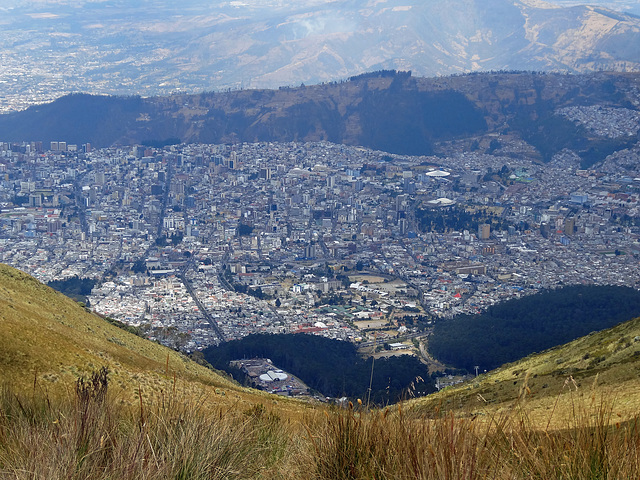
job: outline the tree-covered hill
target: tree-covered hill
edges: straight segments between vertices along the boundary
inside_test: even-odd
[[[640,315],[640,292],[629,287],[613,286],[571,286],[501,303],[491,307],[481,315],[459,315],[450,320],[438,322],[429,341],[429,350],[438,360],[456,367],[472,370],[476,365],[485,370],[494,369],[505,363],[512,362],[531,354],[562,344],[596,331],[603,330]]]

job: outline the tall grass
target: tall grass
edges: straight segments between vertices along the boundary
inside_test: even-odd
[[[52,402],[42,395],[19,396],[5,388],[0,398],[0,478],[24,479],[210,479],[278,477],[276,466],[282,466],[287,435],[278,416],[269,413],[261,406],[245,411],[210,408],[203,398],[182,398],[174,391],[152,403],[143,402],[141,392],[139,405],[134,408],[108,396],[105,371],[93,375],[88,381],[78,380],[74,399]]]
[[[593,392],[564,391],[559,394],[556,404],[544,422],[534,422],[528,414],[526,399],[528,389],[525,380],[520,397],[511,409],[502,413],[465,415],[436,412],[436,418],[429,418],[409,412],[400,405],[396,409],[368,412],[350,404],[348,409],[325,415],[324,421],[309,427],[308,436],[315,455],[315,479],[486,479],[560,479],[583,480],[640,478],[640,418],[636,417],[623,422],[614,412],[614,402]]]
[[[359,403],[344,409],[314,409],[292,422],[286,411],[259,404],[228,409],[211,405],[205,398],[183,397],[175,390],[152,400],[144,400],[141,391],[135,407],[113,398],[108,390],[108,373],[102,369],[87,379],[79,380],[69,398],[53,401],[35,388],[32,394],[18,395],[5,387],[0,396],[0,478],[5,479],[298,479],[528,479],[617,479],[640,478],[640,426],[638,418],[622,420],[615,413],[614,404],[590,392],[563,391],[545,421],[534,422],[528,414],[524,384],[521,397],[511,410],[498,414],[461,415],[442,411],[428,419],[403,405],[382,410],[369,410]]]

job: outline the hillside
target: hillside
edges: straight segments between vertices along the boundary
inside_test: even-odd
[[[218,397],[217,402],[241,398],[243,403],[262,402],[271,397],[260,392],[241,388],[222,375],[200,366],[176,352],[128,333],[88,312],[78,304],[23,273],[4,265],[0,265],[0,352],[0,381],[25,390],[32,390],[35,380],[39,389],[55,393],[66,392],[79,376],[85,376],[103,366],[109,367],[112,386],[116,384],[118,395],[131,401],[136,400],[139,387],[146,399],[171,388],[175,376],[184,392],[204,392]],[[463,412],[481,407],[502,408],[511,405],[518,396],[526,377],[531,393],[527,395],[528,402],[537,408],[545,408],[562,392],[566,379],[570,376],[584,389],[589,388],[597,375],[597,391],[613,389],[618,402],[631,412],[639,403],[634,397],[640,390],[640,317],[610,329],[599,332],[507,365],[479,377],[476,381],[414,401],[412,406],[418,411],[429,410],[443,401],[456,411]],[[486,402],[478,403],[479,393]],[[223,391],[228,395],[215,395]]]
[[[534,295],[499,303],[476,315],[458,315],[449,320],[437,323],[429,340],[429,352],[442,363],[458,368],[464,368],[471,372],[477,364],[481,369],[492,370],[506,363],[515,361],[530,354],[563,344],[593,332],[603,330],[640,315],[640,292],[630,287],[586,285],[574,285],[540,292]]]
[[[283,142],[325,141],[366,147],[400,154],[423,155],[435,153],[442,142],[486,134],[508,134],[522,139],[536,148],[545,162],[564,147],[575,151],[591,164],[603,159],[609,153],[627,147],[638,139],[623,137],[611,139],[595,135],[557,112],[560,108],[600,106],[634,112],[640,104],[635,86],[640,74],[545,75],[529,73],[493,73],[437,78],[414,77],[407,72],[379,71],[355,77],[345,82],[277,90],[251,90],[151,98],[71,95],[49,104],[32,107],[24,111],[0,116],[1,141],[43,141],[46,147],[50,141],[65,140],[69,144],[91,143],[94,147],[128,144],[154,143],[168,139],[179,139],[187,143]]]
[[[469,479],[592,478],[639,478],[640,432],[638,426],[640,318],[509,365],[463,386],[393,408],[369,411],[357,402],[342,409],[326,409],[242,389],[209,370],[199,367],[172,351],[130,335],[87,312],[77,304],[18,271],[0,265],[0,459],[0,478],[45,478],[49,480],[166,479],[288,479],[307,478],[319,480],[374,478]],[[78,382],[78,377],[105,365],[110,369],[109,393],[104,395],[100,381]]]
[[[503,366],[462,385],[451,387],[429,397],[415,400],[412,405],[413,410],[422,414],[433,411],[438,406],[458,412],[497,412],[511,409],[519,397],[526,403],[529,415],[537,422],[545,422],[551,415],[555,405],[566,414],[576,397],[598,395],[605,395],[608,400],[615,403],[615,412],[624,417],[635,414],[640,407],[640,317],[600,332],[593,333],[564,345],[556,347]]]
[[[218,403],[238,403],[250,405],[256,402],[264,402],[267,397],[260,392],[244,389],[220,374],[201,366],[172,350],[129,333],[88,312],[77,303],[21,272],[0,263],[0,368],[0,382],[15,389],[29,391],[35,387],[55,396],[68,393],[80,376],[87,376],[102,367],[108,367],[111,391],[124,401],[136,403],[139,399],[139,391],[149,401],[177,387],[186,397],[206,396]]]

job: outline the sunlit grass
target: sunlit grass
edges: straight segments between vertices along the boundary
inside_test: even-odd
[[[80,378],[69,398],[52,401],[37,387],[31,394],[18,394],[5,387],[0,398],[0,478],[37,479],[197,479],[249,478],[378,479],[585,479],[638,478],[640,474],[640,426],[636,417],[623,421],[615,413],[615,402],[592,391],[585,394],[572,390],[567,404],[550,412],[548,422],[535,422],[527,415],[526,384],[522,386],[523,395],[507,413],[463,416],[437,410],[433,419],[418,415],[402,406],[372,411],[357,403],[343,409],[318,407],[292,419],[279,405],[256,403],[250,407],[221,405],[217,407],[201,397],[185,396],[175,389],[146,400],[140,396],[137,406],[121,403],[108,388],[108,373],[101,369],[88,378]]]

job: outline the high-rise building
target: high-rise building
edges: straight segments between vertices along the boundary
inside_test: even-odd
[[[29,196],[29,206],[32,207],[41,207],[42,205],[42,195],[40,194],[33,194]]]
[[[315,258],[316,256],[316,247],[313,243],[305,247],[305,257],[311,259]]]
[[[545,222],[542,222],[540,226],[540,231],[541,235],[545,238],[549,238],[551,230],[549,223]]]
[[[100,171],[94,173],[95,181],[96,184],[100,185],[104,185],[105,181],[105,176],[104,172]]]
[[[490,225],[488,224],[482,224],[478,226],[478,238],[481,240],[488,240],[490,237]]]
[[[262,167],[260,170],[260,171],[259,175],[261,179],[270,180],[271,178],[271,169],[268,167]]]
[[[574,234],[575,228],[575,217],[570,217],[565,219],[564,224],[564,234],[568,236],[570,236]]]
[[[401,235],[405,235],[407,232],[408,227],[408,223],[406,219],[405,218],[401,218],[398,222],[398,224],[400,228],[400,233]]]

